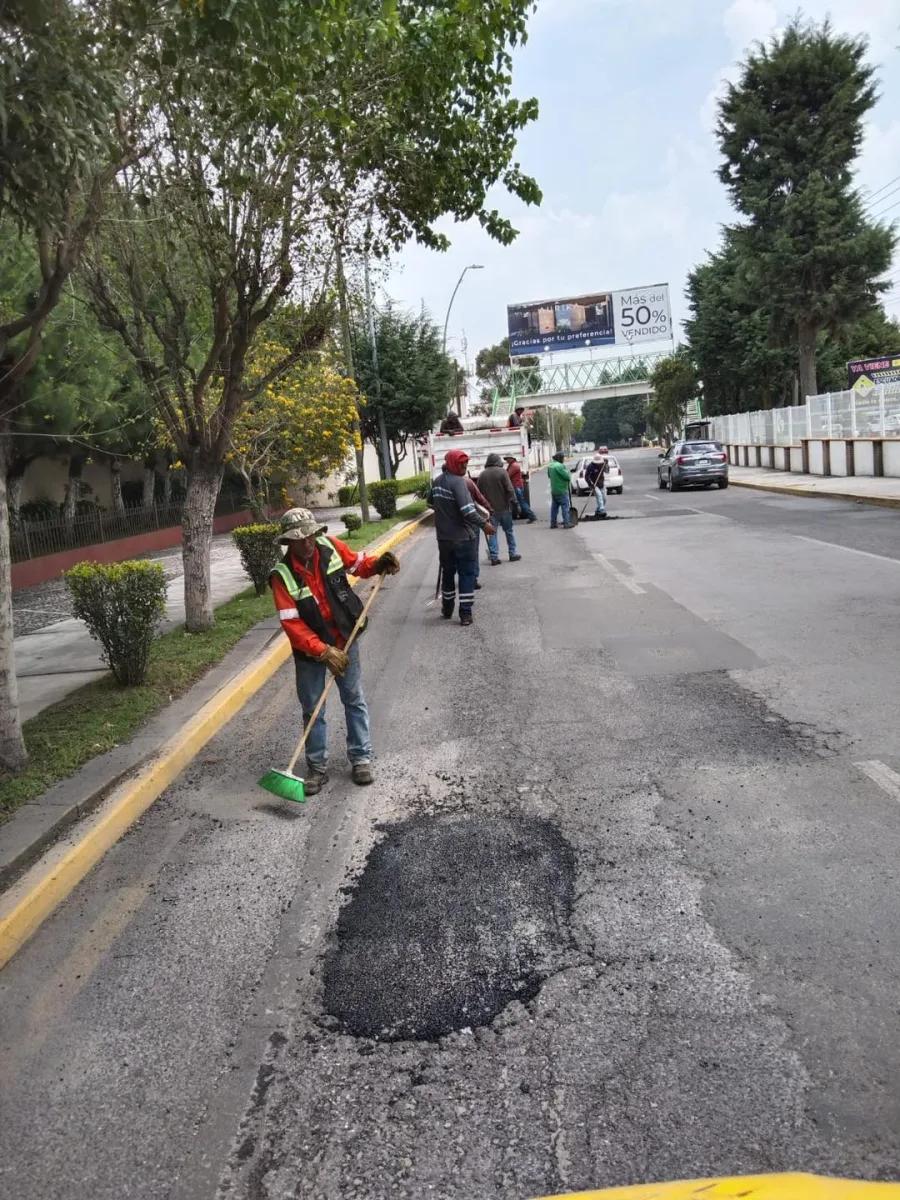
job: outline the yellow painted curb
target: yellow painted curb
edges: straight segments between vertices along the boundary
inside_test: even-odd
[[[877,1183],[831,1178],[800,1173],[768,1174],[631,1186],[543,1198],[543,1200],[738,1200],[745,1197],[754,1200],[900,1200],[900,1183]]]
[[[162,746],[156,757],[110,793],[97,811],[77,826],[74,841],[67,838],[53,847],[0,898],[0,970],[130,826],[137,820],[175,779],[205,745],[292,656],[287,638],[280,637],[209,700],[181,731]],[[426,513],[408,523],[377,546],[378,553],[392,548],[410,537],[432,514]]]
[[[900,508],[900,497],[861,496],[840,492],[801,489],[788,485],[780,485],[738,480],[731,476],[730,481],[731,486],[757,490],[763,490],[783,495],[789,495],[810,498],[836,499],[854,503],[890,508]]]

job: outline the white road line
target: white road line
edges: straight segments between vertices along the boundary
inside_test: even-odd
[[[891,563],[896,566],[900,566],[900,560],[888,556],[866,551],[836,543],[809,537],[802,535],[792,535],[800,540],[821,546],[844,551],[869,558]]]
[[[878,760],[871,760],[856,763],[855,765],[896,801],[900,802],[900,775],[885,764]]]
[[[616,568],[601,553],[595,552],[591,556],[620,583],[633,593],[639,595],[645,594],[645,590],[633,580],[626,576]]]
[[[662,502],[662,498],[656,494],[650,493],[645,493],[643,497],[653,500],[657,502]]]

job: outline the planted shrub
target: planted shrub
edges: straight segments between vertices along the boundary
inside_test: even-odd
[[[280,548],[274,543],[279,531],[279,525],[272,523],[256,523],[237,527],[232,532],[232,539],[239,552],[243,568],[254,585],[257,595],[262,595],[267,585],[270,574],[281,556]]]
[[[421,496],[422,489],[430,485],[430,475],[426,472],[408,477],[398,481],[400,485],[399,495],[415,494]]]
[[[358,501],[359,497],[357,484],[340,486],[337,493],[339,505],[348,505]]]
[[[380,480],[370,484],[368,488],[368,497],[383,520],[395,515],[397,510],[397,498],[400,486],[398,480]]]
[[[344,513],[341,518],[348,532],[352,532],[361,528],[362,524],[362,518],[354,513]]]
[[[128,561],[113,564],[79,563],[64,574],[73,602],[74,615],[84,621],[90,633],[102,646],[102,656],[119,685],[135,685],[141,683],[145,677],[151,648],[166,610],[166,583],[164,569],[158,562]]]

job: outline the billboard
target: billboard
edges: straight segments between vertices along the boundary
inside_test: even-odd
[[[633,346],[660,340],[671,340],[673,336],[668,284],[660,284],[649,287],[601,293],[593,293],[559,299],[511,305],[507,308],[510,357],[610,346]]]
[[[848,376],[848,389],[863,394],[876,386],[889,384],[900,385],[900,355],[892,355],[881,358],[853,360],[847,364]]]

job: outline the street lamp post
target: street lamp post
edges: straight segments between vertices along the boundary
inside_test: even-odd
[[[460,275],[452,294],[448,307],[444,325],[443,333],[442,352],[446,354],[447,337],[449,318],[455,298],[464,277],[468,270],[484,269],[482,264],[470,264],[463,269]]]

